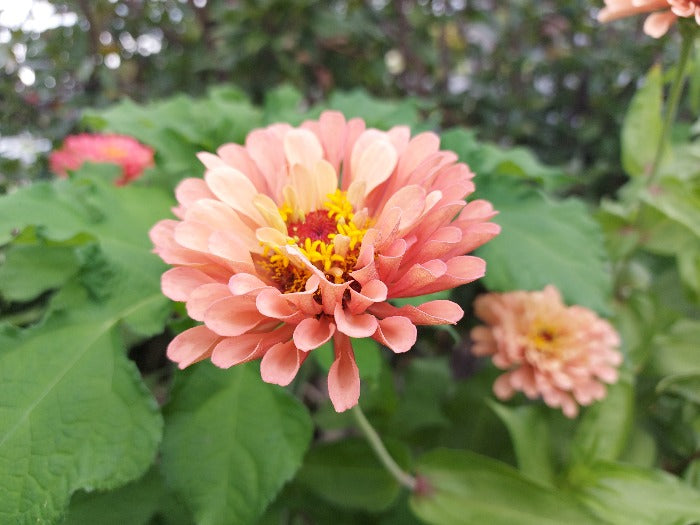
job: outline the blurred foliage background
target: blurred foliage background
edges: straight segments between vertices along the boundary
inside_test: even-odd
[[[268,89],[286,82],[304,94],[309,104],[323,99],[334,89],[362,88],[380,97],[419,96],[424,102],[423,110],[446,127],[457,124],[477,128],[481,139],[530,147],[547,163],[560,165],[576,177],[575,191],[595,197],[613,192],[621,182],[617,129],[639,78],[655,60],[663,60],[660,43],[641,34],[642,16],[601,27],[594,17],[603,0],[513,0],[509,2],[481,0],[0,0],[0,55],[2,115],[0,122],[0,189],[46,174],[46,152],[68,133],[77,131],[80,107],[103,107],[125,96],[141,102],[179,92],[198,96],[211,84],[232,83],[244,89],[258,103]]]

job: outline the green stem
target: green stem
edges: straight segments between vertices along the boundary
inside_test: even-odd
[[[358,404],[351,409],[353,414],[360,429],[365,436],[380,462],[399,483],[412,491],[416,489],[416,479],[405,471],[396,463],[387,450],[378,434],[369,422]]]
[[[662,130],[656,152],[650,173],[650,184],[655,182],[658,176],[658,172],[671,129],[672,124],[676,117],[681,93],[685,78],[685,74],[693,45],[695,35],[690,31],[681,31],[682,39],[680,56],[670,91],[663,123]]]

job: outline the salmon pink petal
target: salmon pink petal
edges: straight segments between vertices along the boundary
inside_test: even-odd
[[[676,21],[677,17],[672,11],[666,11],[664,12],[660,12],[649,15],[645,21],[643,30],[646,34],[654,38],[659,38],[667,33],[672,24]]]
[[[392,316],[401,316],[407,318],[417,325],[428,325],[455,324],[463,317],[464,313],[461,307],[452,301],[446,300],[434,300],[422,304],[416,307],[411,305],[407,305],[397,308],[387,303],[376,304],[369,310],[378,317],[382,318]]]
[[[378,326],[373,338],[389,348],[396,353],[402,353],[411,349],[415,343],[417,338],[417,331],[416,327],[408,318],[400,316],[387,317],[378,321]]]
[[[311,171],[323,157],[323,149],[318,139],[314,133],[306,129],[294,129],[285,134],[283,141],[284,150],[287,161],[291,167],[297,164],[303,166]]]
[[[192,364],[201,360],[205,359],[211,355],[213,347],[221,338],[218,334],[214,333],[205,326],[196,326],[185,331],[179,334],[172,340],[168,346],[167,353],[168,358],[177,363],[179,368],[183,369]]]
[[[194,289],[202,285],[215,282],[213,278],[201,271],[194,268],[186,267],[177,267],[169,270],[164,273],[161,278],[161,287],[164,295],[175,301],[186,301]]]
[[[229,281],[228,285],[230,290],[233,295],[243,295],[253,291],[260,290],[269,286],[255,275],[247,273],[240,273],[232,276]]]
[[[279,343],[268,349],[262,359],[260,369],[262,379],[266,382],[285,386],[291,383],[308,354],[298,349],[294,346],[293,342],[290,341],[285,343]]]
[[[349,311],[353,314],[359,314],[363,312],[370,306],[376,303],[386,301],[388,290],[386,286],[382,281],[376,279],[367,282],[362,287],[360,292],[356,292],[353,288],[349,288],[351,299],[348,305]]]
[[[247,296],[235,296],[222,299],[212,304],[204,313],[204,322],[211,330],[223,336],[237,336],[242,334],[262,323],[266,318],[259,312],[255,306],[255,298]]]
[[[337,333],[334,338],[334,344],[335,360],[330,368],[328,376],[328,387],[330,398],[336,412],[342,412],[354,406],[358,403],[360,394],[360,383],[359,370],[356,364],[353,350],[349,338],[343,334]]]
[[[259,171],[257,166],[244,147],[238,144],[230,143],[221,146],[217,149],[217,153],[226,164],[245,174],[259,191],[264,192],[268,192],[267,182]]]
[[[253,360],[261,357],[263,353],[261,346],[262,339],[261,334],[246,334],[235,337],[227,337],[222,340],[214,347],[211,358],[212,363],[218,367],[223,368],[228,368],[232,366]]]
[[[319,118],[319,131],[321,140],[325,153],[325,157],[333,167],[334,171],[338,174],[343,153],[346,131],[346,120],[342,113],[335,111],[324,111]]]
[[[231,293],[227,285],[220,283],[212,283],[200,286],[193,291],[188,298],[186,306],[188,315],[193,319],[199,321],[203,321],[205,312],[211,305],[220,300],[231,296]]]
[[[221,201],[229,206],[234,210],[246,216],[258,224],[263,224],[263,219],[254,204],[254,198],[258,193],[258,191],[249,179],[242,173],[235,168],[226,167],[222,168],[217,168],[208,170],[205,175],[205,180],[210,189]]]
[[[375,316],[371,314],[364,314],[354,315],[344,309],[341,304],[337,304],[335,308],[334,317],[336,325],[339,331],[351,337],[358,338],[369,337],[374,334],[377,328],[377,320]]]
[[[200,199],[212,199],[214,196],[206,184],[202,179],[189,178],[181,181],[175,189],[175,195],[177,199],[184,211]]]
[[[390,142],[381,139],[379,140],[371,141],[367,146],[359,150],[357,144],[353,156],[353,170],[352,179],[353,183],[362,182],[366,183],[365,190],[365,195],[367,195],[374,189],[384,182],[390,177],[396,166],[398,160],[398,156],[394,147]]]
[[[294,343],[298,349],[307,352],[319,347],[329,341],[335,332],[336,326],[326,317],[322,317],[318,319],[314,317],[308,317],[302,321],[296,326],[293,336]]]

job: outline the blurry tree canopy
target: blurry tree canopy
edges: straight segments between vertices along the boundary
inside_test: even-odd
[[[212,84],[233,82],[259,101],[269,88],[285,82],[294,86],[312,103],[335,89],[363,88],[378,96],[418,95],[425,100],[425,113],[437,113],[445,126],[460,124],[477,128],[482,139],[529,146],[546,162],[563,165],[579,177],[580,189],[598,195],[615,190],[620,176],[617,130],[637,81],[655,59],[661,59],[661,43],[640,33],[640,17],[601,27],[594,19],[600,2],[555,0],[497,2],[491,0],[0,0],[0,53],[2,113],[0,141],[0,188],[46,173],[45,150],[78,128],[81,107],[101,107],[126,96],[141,102],[181,92],[197,96]]]

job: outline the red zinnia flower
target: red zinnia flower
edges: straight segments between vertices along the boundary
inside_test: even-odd
[[[65,140],[62,148],[51,153],[49,159],[51,170],[59,176],[68,177],[68,170],[77,170],[84,162],[109,163],[120,165],[122,169],[122,176],[116,180],[116,185],[123,185],[139,177],[146,168],[153,166],[153,150],[129,136],[108,134],[104,135],[85,133],[81,134],[68,136]]]

